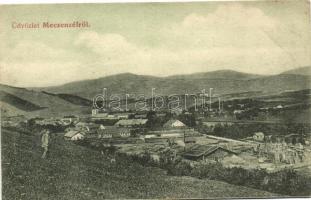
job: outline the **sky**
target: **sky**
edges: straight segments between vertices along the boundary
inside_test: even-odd
[[[299,67],[311,66],[311,40],[310,7],[308,1],[269,1],[213,2],[167,3],[76,4],[24,5],[0,5],[0,83],[22,87],[42,87],[58,85],[74,81],[97,78],[120,73],[132,73],[145,75],[164,76],[179,74],[186,74],[227,69],[248,73],[265,74],[276,74]],[[46,22],[55,23],[70,23],[74,21],[88,21],[91,27],[76,29],[12,29],[12,23],[40,23]]]

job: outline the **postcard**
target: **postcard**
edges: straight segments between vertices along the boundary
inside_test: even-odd
[[[253,1],[161,2],[151,2],[36,4],[0,5],[0,40],[1,167],[2,199],[88,199],[221,199],[311,197],[311,30],[310,2],[306,0],[262,1]]]

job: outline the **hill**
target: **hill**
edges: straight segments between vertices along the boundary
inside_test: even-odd
[[[197,73],[186,75],[177,75],[169,76],[169,78],[173,78],[178,79],[182,78],[201,79],[203,78],[208,79],[218,79],[237,80],[245,80],[257,78],[261,77],[265,77],[262,75],[252,74],[239,72],[231,70],[216,70],[218,71],[214,71],[202,73]]]
[[[39,135],[27,135],[4,129],[1,135],[2,145],[2,182],[3,180],[2,193],[3,199],[110,199],[120,199],[129,198],[133,199],[160,198],[198,198],[261,197],[274,197],[279,195],[250,188],[232,185],[223,182],[211,180],[203,180],[187,177],[176,177],[166,175],[164,171],[157,168],[144,167],[134,162],[129,162],[125,160],[117,160],[117,163],[111,164],[108,158],[102,155],[98,152],[63,140],[62,135],[57,135],[53,136],[49,154],[47,159],[41,159],[41,149],[39,145]]]
[[[0,97],[1,101],[6,102],[4,103],[15,105],[16,108],[20,110],[27,111],[33,111],[43,109],[43,108],[39,106],[34,104],[31,102],[27,101],[9,93],[2,91],[0,91]]]
[[[192,94],[197,93],[205,89],[214,88],[214,92],[218,94],[239,93],[257,91],[267,93],[276,93],[288,90],[296,90],[309,89],[311,81],[310,76],[290,74],[284,74],[269,76],[264,76],[252,75],[230,71],[218,71],[199,74],[183,75],[164,77],[157,77],[140,75],[128,74],[129,73],[104,77],[97,79],[74,82],[54,87],[42,88],[38,88],[38,90],[43,90],[54,93],[65,93],[79,96],[90,100],[99,94],[102,94],[103,88],[107,88],[108,93],[125,95],[126,94],[131,94],[136,95],[143,94],[148,97],[150,97],[152,92],[152,88],[156,88],[155,93],[159,95],[184,94]]]
[[[291,70],[286,71],[281,74],[289,74],[300,75],[304,75],[311,76],[311,66],[306,66],[308,67],[302,67]]]
[[[54,96],[58,97],[66,101],[75,105],[84,106],[92,106],[92,101],[89,100],[78,96],[77,95],[65,94],[56,94],[50,93],[43,91],[43,93]]]
[[[66,96],[59,97],[59,96],[52,94],[45,93],[40,91],[29,90],[24,88],[13,87],[5,85],[0,85],[0,101],[2,105],[2,110],[5,110],[5,114],[10,115],[17,115],[22,114],[28,117],[32,117],[39,116],[43,117],[52,116],[59,116],[64,115],[67,113],[73,114],[77,113],[80,114],[84,112],[90,112],[90,107],[82,104],[78,105],[72,102],[73,95],[68,95],[71,97],[70,101],[68,100],[64,100],[65,97],[68,99],[68,97]],[[81,98],[76,97],[80,100]]]
[[[6,114],[24,114],[29,117],[42,116],[40,117],[53,116],[60,116],[70,114],[76,114],[81,115],[90,113],[93,98],[97,95],[103,93],[103,88],[107,88],[107,94],[117,94],[121,99],[125,99],[126,94],[130,94],[129,99],[137,99],[139,95],[143,95],[147,98],[152,97],[152,89],[154,88],[154,95],[165,96],[178,94],[182,96],[184,94],[199,94],[204,88],[208,94],[209,88],[213,88],[213,93],[219,95],[226,99],[245,98],[279,94],[282,92],[303,90],[311,88],[311,76],[292,74],[285,72],[279,75],[265,76],[237,72],[229,70],[221,70],[212,72],[191,74],[189,75],[179,75],[164,77],[158,77],[141,75],[137,75],[129,73],[114,75],[92,80],[88,80],[73,82],[59,86],[43,88],[19,88],[0,84],[0,100],[3,104],[4,109]],[[297,69],[296,73],[301,72],[306,68]]]

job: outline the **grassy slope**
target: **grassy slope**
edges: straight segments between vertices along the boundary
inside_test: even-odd
[[[6,103],[15,105],[16,108],[25,111],[33,111],[41,109],[44,109],[37,105],[32,103],[32,102],[27,101],[16,96],[5,92],[4,91],[0,91],[0,97],[1,101],[6,102]]]
[[[22,109],[18,109],[20,108],[19,104],[23,104],[23,103],[18,104],[14,101],[12,99],[7,101],[3,101],[3,95],[0,95],[0,101],[6,103],[11,106],[6,108],[4,104],[4,109],[8,110],[8,113],[12,113],[12,115],[16,115],[23,114],[27,117],[33,117],[38,116],[42,117],[61,116],[71,114],[82,114],[86,112],[90,112],[91,108],[90,106],[86,106],[76,105],[61,98],[56,95],[51,95],[41,92],[30,90],[23,88],[18,88],[0,84],[0,93],[9,94],[15,97],[20,99],[19,103],[20,102],[29,102],[35,105],[46,109],[42,109],[30,112],[23,112],[25,111],[29,111],[29,105],[25,104],[23,105]],[[11,107],[15,107],[17,109],[12,110]]]
[[[10,131],[2,130],[2,141],[3,199],[91,199],[114,198],[182,198],[191,197],[195,198],[228,197],[270,197],[274,194],[245,187],[236,186],[217,181],[203,180],[187,177],[177,177],[167,176],[162,170],[143,167],[135,163],[125,163],[125,161],[117,161],[117,164],[110,164],[107,159],[95,151],[64,141],[61,136],[54,137],[49,158],[45,160],[40,159],[40,153],[39,136],[30,136]]]

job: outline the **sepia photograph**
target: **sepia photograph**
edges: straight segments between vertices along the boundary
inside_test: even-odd
[[[257,0],[250,1],[148,2],[129,2],[21,4],[0,4],[0,41],[1,197],[5,200],[21,199],[31,200],[164,199],[262,199],[311,198],[311,20],[309,0]]]

